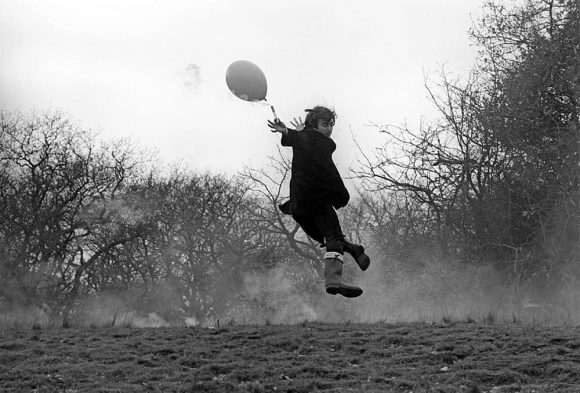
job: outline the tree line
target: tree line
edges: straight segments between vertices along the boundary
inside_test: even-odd
[[[579,67],[578,8],[575,0],[529,0],[510,5],[493,1],[485,2],[483,17],[469,34],[481,51],[469,77],[454,79],[443,71],[426,88],[441,117],[417,130],[399,126],[376,126],[385,136],[385,144],[372,152],[362,152],[359,165],[351,172],[365,188],[340,214],[347,235],[365,244],[387,279],[401,273],[420,275],[434,259],[461,266],[491,265],[507,284],[516,288],[577,286],[580,277],[579,150]],[[47,303],[65,318],[76,312],[79,300],[100,293],[124,293],[137,311],[161,313],[167,319],[190,315],[203,319],[237,306],[267,308],[268,302],[243,291],[247,272],[266,272],[280,266],[295,266],[298,272],[293,278],[299,291],[310,294],[319,291],[322,250],[308,239],[288,216],[282,215],[276,206],[284,201],[290,173],[289,155],[281,151],[266,168],[246,168],[232,177],[196,171],[177,165],[167,168],[126,140],[104,142],[59,111],[29,114],[4,110],[0,112],[0,306]]]

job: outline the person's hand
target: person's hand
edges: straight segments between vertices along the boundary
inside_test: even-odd
[[[286,126],[283,122],[278,119],[273,120],[275,121],[268,120],[268,125],[270,128],[272,133],[273,132],[287,133],[288,130]]]
[[[305,127],[305,125],[301,117],[297,117],[299,118],[293,118],[293,120],[289,123],[298,131],[300,131],[304,129]]]

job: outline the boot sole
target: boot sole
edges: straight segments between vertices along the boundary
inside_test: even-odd
[[[354,298],[359,296],[363,294],[363,290],[359,288],[355,288],[333,287],[328,287],[327,286],[326,291],[328,294],[335,295],[339,294],[345,297],[350,298]]]

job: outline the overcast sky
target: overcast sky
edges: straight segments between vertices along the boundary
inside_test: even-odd
[[[423,74],[434,74],[443,64],[450,73],[467,74],[475,59],[476,49],[470,45],[467,30],[480,14],[482,0],[408,0],[404,1],[368,0],[282,0],[110,1],[54,0],[48,1],[0,0],[0,106],[11,109],[62,109],[86,127],[99,131],[103,138],[127,136],[140,145],[156,149],[164,162],[183,160],[192,168],[235,174],[245,163],[258,167],[266,165],[266,157],[275,154],[279,138],[269,132],[265,122],[272,117],[268,107],[239,100],[226,88],[225,73],[228,65],[239,59],[250,60],[262,68],[268,80],[268,98],[284,121],[303,114],[304,109],[319,104],[334,107],[339,116],[333,137],[338,145],[335,160],[343,175],[356,158],[353,135],[368,153],[384,139],[369,123],[416,125],[421,117],[432,118],[435,114],[426,96]]]

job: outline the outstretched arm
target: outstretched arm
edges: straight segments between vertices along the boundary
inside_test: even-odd
[[[273,132],[279,132],[283,135],[286,136],[288,133],[288,129],[284,123],[278,119],[274,120],[275,121],[268,120],[268,125],[270,128],[272,133]]]
[[[268,125],[273,133],[278,132],[282,134],[281,143],[282,146],[290,146],[301,149],[306,149],[306,143],[304,139],[303,132],[299,132],[293,129],[288,129],[283,122],[278,119],[273,121],[269,120]]]

